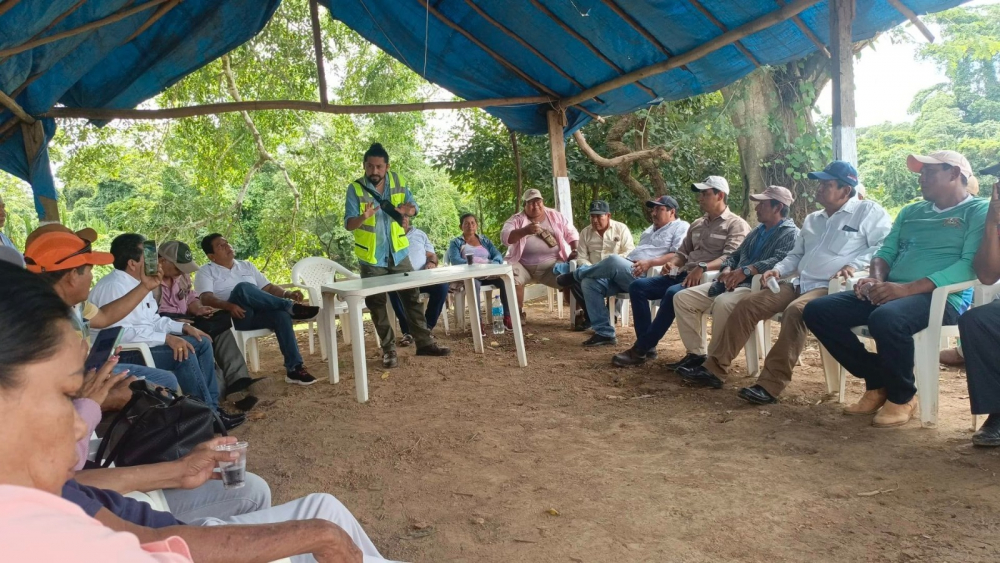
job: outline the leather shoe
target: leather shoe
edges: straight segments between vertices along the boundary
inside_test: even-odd
[[[691,368],[701,366],[707,358],[707,356],[688,353],[680,360],[666,365],[668,369],[676,371],[682,367],[686,367]]]
[[[677,372],[685,383],[706,387],[711,387],[715,389],[721,389],[724,385],[723,381],[705,367],[698,365],[699,366],[686,368],[684,367],[678,368]]]
[[[431,343],[431,344],[417,348],[416,353],[417,356],[433,356],[438,357],[447,356],[451,354],[450,348],[442,347],[435,343]]]
[[[572,273],[559,274],[556,279],[556,283],[561,287],[567,287],[571,286],[576,282]]]
[[[756,384],[750,387],[745,387],[738,390],[738,396],[750,403],[761,405],[776,403],[777,399],[761,386]]]
[[[867,390],[858,402],[843,409],[843,414],[859,416],[862,415],[872,415],[879,411],[886,402],[887,393],[884,389]]]
[[[593,347],[609,345],[617,345],[617,340],[615,336],[609,337],[597,334],[595,334],[581,344],[585,347]]]
[[[654,349],[646,352],[645,356],[646,360],[651,361],[655,360],[658,358],[658,354],[656,350]]]
[[[911,420],[918,410],[918,400],[915,395],[910,401],[905,404],[897,404],[890,401],[886,401],[882,408],[873,418],[872,425],[878,428],[887,428],[903,426]]]
[[[637,350],[633,347],[626,350],[613,356],[612,360],[612,364],[617,367],[625,367],[637,365],[640,365],[646,362],[647,358],[646,354]]]
[[[980,429],[973,434],[972,439],[973,446],[986,447],[996,447],[1000,446],[1000,414],[990,414]]]
[[[221,409],[218,409],[217,414],[223,425],[226,431],[232,430],[246,422],[246,415],[229,413]]]
[[[398,360],[396,350],[391,350],[393,351],[383,353],[382,366],[385,368],[394,368],[398,366]]]

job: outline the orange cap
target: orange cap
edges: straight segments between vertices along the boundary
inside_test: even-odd
[[[26,249],[38,237],[45,233],[52,232],[60,232],[74,234],[88,242],[95,242],[99,236],[93,228],[85,228],[74,232],[63,224],[57,223],[49,223],[38,227],[28,235],[25,244]]]
[[[106,252],[95,252],[91,250],[91,242],[82,238],[75,233],[58,230],[50,230],[35,237],[27,247],[24,254],[27,269],[32,272],[37,273],[58,271],[71,269],[86,265],[105,265],[113,263],[113,255]]]

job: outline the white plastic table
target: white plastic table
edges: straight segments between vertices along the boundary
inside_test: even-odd
[[[330,380],[331,384],[339,383],[339,372],[336,327],[336,296],[347,302],[355,375],[357,402],[368,402],[368,385],[362,310],[366,296],[437,284],[464,281],[467,295],[477,296],[474,283],[475,278],[503,278],[508,296],[516,296],[512,266],[508,264],[477,264],[472,265],[456,265],[406,273],[348,280],[322,285],[321,290],[323,297],[323,307],[321,314],[326,317],[321,336],[328,343]],[[519,315],[512,311],[511,320],[519,367],[527,367],[527,360]],[[481,333],[479,314],[471,314],[471,329],[476,353],[484,353],[483,337]]]

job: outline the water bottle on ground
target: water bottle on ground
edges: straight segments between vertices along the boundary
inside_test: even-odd
[[[492,305],[493,333],[497,335],[502,334],[506,331],[503,323],[503,310],[502,303],[499,296],[494,296]]]

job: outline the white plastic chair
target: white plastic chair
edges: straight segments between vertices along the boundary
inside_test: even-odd
[[[619,293],[619,294],[608,296],[608,306],[610,318],[614,320],[616,308],[616,301],[622,301],[622,311],[620,319],[620,323],[623,328],[628,326],[629,310],[629,293]],[[576,300],[572,293],[570,293],[570,316],[569,316],[571,327],[575,327],[575,318]],[[569,271],[573,272],[577,270],[578,264],[576,260],[569,261]],[[655,271],[659,272],[658,266]]]
[[[274,333],[269,329],[262,329],[246,331],[241,331],[234,328],[232,330],[239,349],[246,360],[248,365],[253,372],[258,372],[260,368],[259,349],[257,339],[272,335]]]
[[[330,259],[322,257],[307,257],[297,262],[293,267],[291,273],[292,284],[307,290],[310,304],[321,307],[323,306],[321,286],[336,280],[338,274],[344,279],[356,279],[361,278],[358,274]],[[337,299],[336,311],[341,323],[342,338],[346,344],[350,345],[350,335],[347,329],[349,316],[346,303]],[[315,353],[313,323],[309,323],[309,340],[310,354]],[[325,360],[327,356],[324,339],[320,338],[321,357]],[[325,316],[320,315],[320,323]],[[319,329],[324,330],[321,325]]]
[[[145,343],[122,343],[120,346],[122,351],[130,351],[139,352],[141,355],[144,363],[146,367],[155,367],[155,364],[153,360],[149,346]]]
[[[469,299],[463,285],[453,295],[455,304],[454,311],[456,323],[456,330],[463,332],[465,328],[466,314],[471,314],[472,309],[476,306],[474,300]],[[487,317],[482,326],[492,326],[492,299],[494,291],[499,291],[499,289],[486,285],[480,287],[480,303],[486,303]],[[445,266],[451,265],[446,253],[443,259]]]

